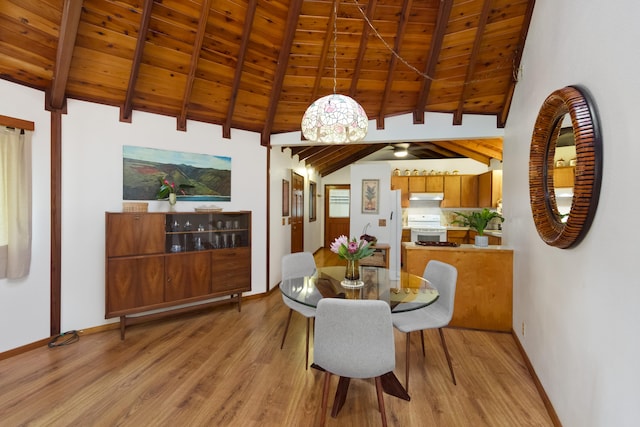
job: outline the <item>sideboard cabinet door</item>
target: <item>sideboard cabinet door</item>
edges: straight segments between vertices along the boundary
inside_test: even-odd
[[[135,312],[149,306],[162,303],[164,299],[164,255],[139,258],[132,258],[110,259],[107,264],[106,318],[119,316],[130,312]]]
[[[251,253],[249,247],[241,247],[243,248],[225,249],[212,252],[212,290],[214,293],[218,292],[222,293],[232,291],[247,291],[251,289]]]
[[[106,235],[107,241],[107,257],[114,257],[163,253],[165,250],[165,215],[160,213],[121,213],[113,214],[107,213],[107,231]]]

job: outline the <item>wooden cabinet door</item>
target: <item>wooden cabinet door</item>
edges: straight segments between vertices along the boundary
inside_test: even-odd
[[[479,207],[485,207],[489,208],[493,207],[497,207],[497,203],[502,197],[502,170],[495,170],[478,175],[478,203]]]
[[[426,176],[425,187],[426,192],[444,192],[444,175],[434,175],[432,176]]]
[[[405,208],[409,206],[410,202],[409,201],[409,177],[403,176],[392,176],[391,181],[391,190],[401,190],[401,207]]]
[[[212,293],[218,292],[223,293],[230,291],[247,291],[251,290],[251,252],[250,248],[246,247],[242,248],[226,249],[213,251],[211,255],[212,279]]]
[[[427,191],[426,190],[426,176],[411,176],[409,177],[408,178],[408,183],[409,193],[421,192],[420,193]]]
[[[460,244],[464,244],[469,243],[469,234],[468,230],[448,230],[447,233],[447,240],[448,242],[452,242]]]
[[[121,312],[129,310],[134,311],[140,311],[139,308],[164,302],[164,256],[151,256],[153,257],[113,259],[108,261],[107,272],[106,313],[108,317],[113,317]]]
[[[201,296],[210,293],[211,279],[211,266],[209,253],[198,253],[190,252],[190,253],[171,255],[166,256],[165,263],[165,302]]]
[[[555,167],[553,171],[553,182],[554,188],[573,188],[575,176],[574,167],[563,167],[561,168]]]
[[[460,186],[461,190],[460,201],[460,207],[478,207],[478,175],[461,175],[461,179]]]
[[[107,220],[106,246],[107,250],[107,257],[113,257],[152,254],[163,253],[165,244],[165,215],[160,213],[108,213]]]
[[[448,175],[444,177],[444,197],[441,203],[441,207],[446,208],[455,208],[461,206],[461,176],[457,175]]]

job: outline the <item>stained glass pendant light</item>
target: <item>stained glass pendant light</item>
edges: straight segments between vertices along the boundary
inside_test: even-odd
[[[336,94],[337,66],[337,50],[336,46],[337,38],[337,6],[338,0],[334,0],[334,5],[333,36],[334,34],[333,70],[334,74],[333,87],[333,94],[322,97],[313,102],[306,110],[301,123],[302,133],[307,140],[314,142],[340,144],[361,141],[366,136],[368,129],[368,118],[364,110],[356,100],[344,95]]]

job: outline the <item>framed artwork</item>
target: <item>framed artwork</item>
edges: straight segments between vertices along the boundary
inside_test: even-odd
[[[123,146],[123,200],[156,200],[161,184],[164,180],[175,186],[178,201],[231,201],[231,158],[219,156],[157,149],[132,146]],[[178,190],[180,186],[184,186],[182,190]]]
[[[287,218],[290,214],[290,198],[289,181],[283,178],[282,183],[282,216]]]
[[[362,213],[369,214],[378,214],[379,210],[379,179],[366,179],[362,181]]]
[[[317,184],[311,180],[309,183],[309,222],[312,222],[316,220],[317,214],[316,202],[317,196]]]

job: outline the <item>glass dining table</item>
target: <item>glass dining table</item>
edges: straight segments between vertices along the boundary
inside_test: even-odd
[[[422,277],[404,272],[399,273],[385,268],[369,266],[360,266],[360,273],[361,286],[355,288],[343,283],[345,270],[343,266],[320,267],[310,276],[292,278],[283,280],[280,285],[280,291],[287,297],[299,303],[312,307],[316,307],[319,300],[323,298],[370,299],[382,300],[388,303],[393,313],[415,310],[429,305],[436,301],[439,295],[436,289],[427,280]]]
[[[404,272],[399,272],[380,267],[360,266],[360,275],[361,285],[355,288],[344,282],[345,266],[330,266],[316,269],[312,276],[296,277],[283,280],[280,284],[280,290],[284,296],[304,305],[315,307],[322,298],[371,299],[383,300],[389,304],[392,314],[419,309],[428,306],[437,300],[439,295],[436,289],[425,278]],[[381,377],[383,392],[408,401],[410,396],[392,371]],[[344,404],[349,384],[349,378],[340,377],[333,405],[332,416],[336,416]],[[311,364],[314,368],[324,370],[319,366]]]

